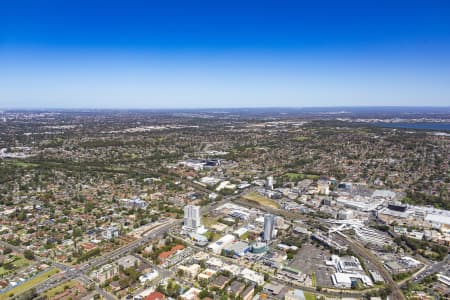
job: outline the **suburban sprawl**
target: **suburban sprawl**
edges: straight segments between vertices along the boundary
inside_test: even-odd
[[[238,300],[278,299],[293,300],[332,299],[450,299],[450,170],[450,131],[394,128],[382,124],[427,122],[450,123],[450,113],[436,112],[431,114],[415,112],[398,117],[398,112],[348,111],[319,112],[255,110],[114,111],[3,111],[0,116],[0,299],[59,299]]]

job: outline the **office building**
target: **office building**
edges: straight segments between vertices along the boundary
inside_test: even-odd
[[[264,215],[264,241],[269,241],[273,238],[274,228],[275,219],[273,215],[269,214],[265,214],[267,215]]]

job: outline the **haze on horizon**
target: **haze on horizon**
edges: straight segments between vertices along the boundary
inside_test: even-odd
[[[66,3],[62,1],[3,1],[0,5],[0,108],[157,108],[248,107],[387,106],[450,106],[450,3],[445,1],[378,1],[373,3],[357,1],[322,1],[313,4],[308,1],[229,1],[221,3],[206,1],[133,1],[121,2],[99,1],[81,1]]]

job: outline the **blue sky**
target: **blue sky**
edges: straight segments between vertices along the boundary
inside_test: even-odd
[[[4,1],[0,1],[0,108],[161,108],[303,106],[393,105],[450,106],[450,1],[187,1]]]

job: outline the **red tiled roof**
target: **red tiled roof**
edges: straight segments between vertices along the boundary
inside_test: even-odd
[[[165,299],[165,295],[159,292],[152,292],[152,293],[148,295],[143,299],[146,300],[163,300]]]
[[[164,260],[166,259],[175,253],[176,251],[181,250],[185,248],[183,245],[177,245],[173,247],[172,248],[172,249],[168,251],[160,253],[158,257],[159,257],[160,260]]]
[[[94,243],[87,242],[82,244],[81,243],[81,247],[85,249],[86,250],[91,250],[97,247]]]

